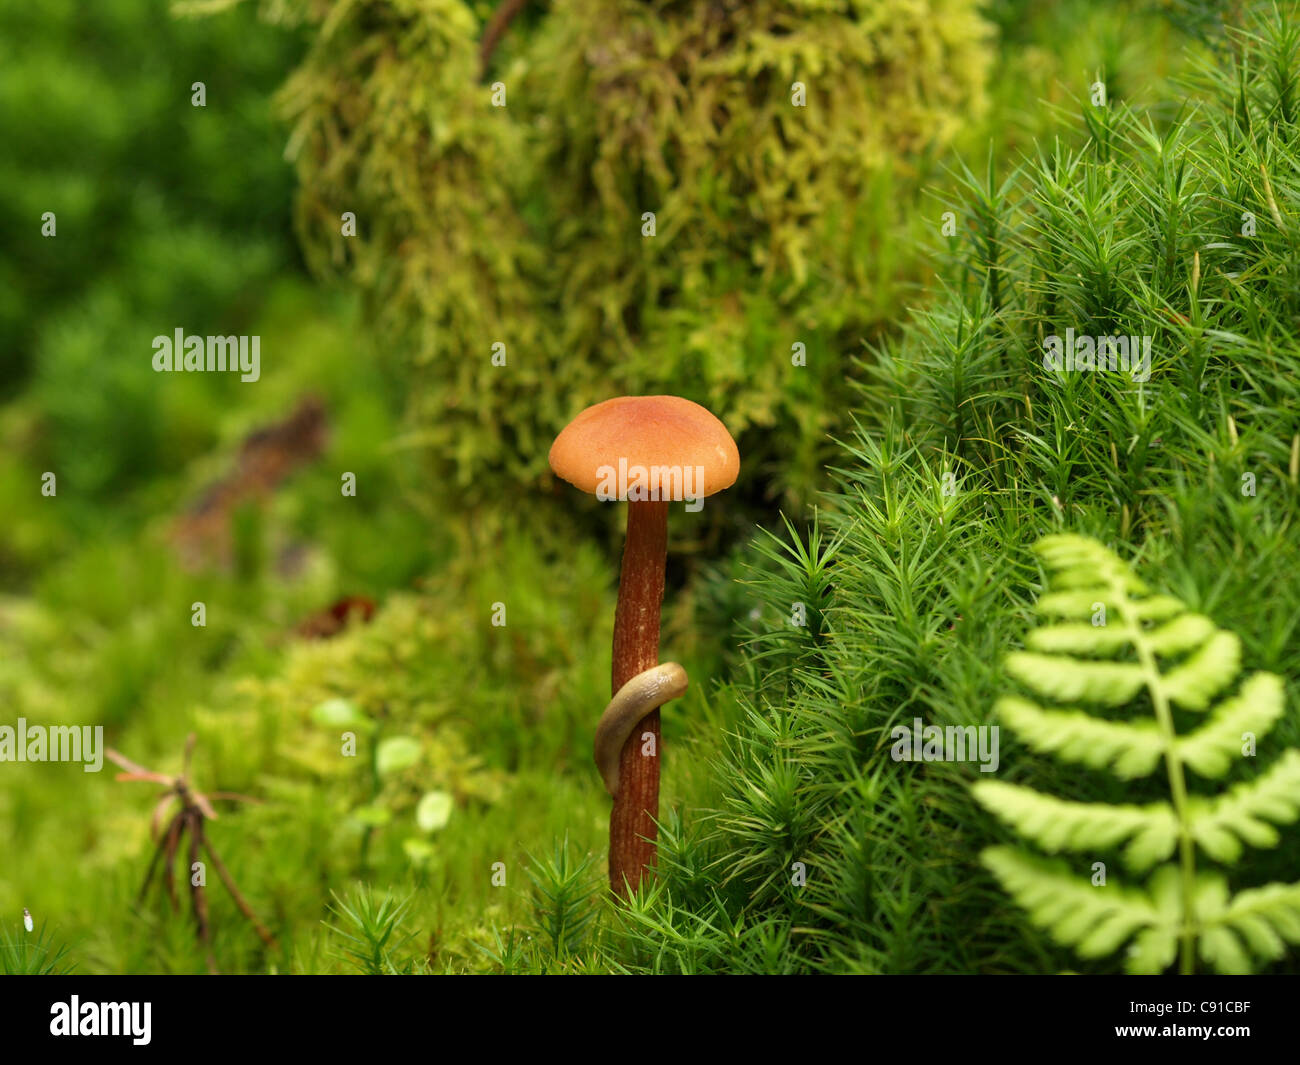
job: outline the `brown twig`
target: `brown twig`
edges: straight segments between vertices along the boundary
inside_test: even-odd
[[[194,881],[194,867],[202,851],[206,851],[224,884],[239,908],[268,947],[278,949],[275,939],[256,917],[252,909],[239,891],[230,873],[213,849],[204,829],[205,821],[218,819],[208,796],[190,786],[188,779],[196,738],[193,732],[187,737],[181,775],[170,776],[152,771],[140,766],[113,749],[106,749],[104,755],[125,771],[115,777],[120,781],[161,782],[167,786],[151,814],[150,831],[156,845],[136,901],[143,901],[161,863],[165,894],[174,912],[179,909],[175,880],[175,859],[188,832],[189,882],[191,902],[199,939],[209,971],[216,974],[217,968],[211,948],[211,927],[205,885]],[[231,792],[213,792],[212,798],[234,801],[261,802],[254,798]],[[158,834],[158,826],[167,807],[174,800],[180,805],[162,833]]]
[[[173,820],[165,841],[165,849],[163,857],[163,876],[166,893],[173,911],[179,910],[179,905],[175,888],[174,864],[175,858],[180,842],[182,831],[186,823],[186,811],[183,807]]]
[[[169,823],[163,835],[156,838],[154,851],[143,882],[137,896],[137,902],[143,901],[164,853],[163,839],[171,833],[175,820],[181,816],[178,812]]]
[[[486,74],[491,56],[510,24],[526,5],[529,0],[503,0],[491,18],[484,32],[480,49],[480,81]]]
[[[189,853],[190,888],[192,904],[198,929],[199,940],[204,949],[206,965],[211,973],[217,974],[216,962],[211,950],[209,922],[207,901],[203,883],[195,883],[194,866],[199,863],[199,856],[202,839],[201,819],[192,813],[190,828]]]
[[[254,927],[259,936],[269,948],[278,949],[276,941],[270,932],[260,923],[255,914],[238,889],[231,876],[204,833],[200,823],[198,830],[203,846],[218,872],[223,882],[241,911]]]

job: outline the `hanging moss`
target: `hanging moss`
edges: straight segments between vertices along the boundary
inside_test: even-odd
[[[496,458],[513,478],[529,474],[509,457],[543,444],[502,417],[503,411],[528,409],[551,378],[550,366],[522,354],[544,351],[535,292],[542,252],[517,212],[519,163],[525,154],[519,128],[477,83],[479,23],[464,4],[451,0],[383,0],[379,2],[290,4],[293,16],[315,23],[315,45],[279,95],[280,110],[293,124],[289,150],[301,178],[296,222],[309,263],[322,274],[349,276],[363,291],[383,348],[411,364],[415,433],[407,440],[437,456],[440,469],[468,486]],[[506,343],[507,367],[492,366],[492,345]],[[345,233],[345,211],[355,215],[355,236]]]
[[[480,83],[479,19],[458,0],[282,0],[271,6],[316,24],[315,47],[281,94],[301,183],[298,224],[309,259],[321,271],[346,270],[365,291],[382,338],[414,366],[410,437],[470,500],[548,478],[545,456],[552,437],[580,407],[615,393],[675,392],[722,413],[751,459],[742,471],[750,488],[805,497],[815,485],[828,436],[839,427],[853,361],[867,335],[898,310],[895,263],[880,252],[882,232],[897,222],[913,159],[943,146],[963,121],[980,112],[992,51],[975,0],[767,0],[702,4],[668,0],[563,0],[512,24]],[[357,236],[340,234],[344,211],[356,212]]]
[[[742,278],[765,285],[780,303],[819,302],[828,283],[844,295],[857,279],[845,231],[875,172],[947,141],[962,122],[983,109],[983,85],[989,65],[988,28],[968,0],[839,2],[796,0],[702,4],[668,0],[560,0],[533,46],[525,105],[539,105],[540,150],[552,195],[550,216],[572,270],[564,274],[564,305],[589,307],[611,334],[626,336],[627,310],[688,306],[701,295]],[[657,240],[643,240],[641,214],[658,214]]]
[[[681,391],[722,413],[735,434],[761,429],[742,443],[749,471],[784,468],[777,487],[804,496],[818,474],[822,442],[839,426],[852,359],[876,324],[898,308],[878,296],[874,246],[892,213],[887,199],[906,178],[909,158],[944,145],[962,122],[983,110],[989,29],[969,0],[835,2],[796,0],[700,4],[668,0],[559,0],[531,48],[523,102],[534,110],[540,173],[545,180],[552,245],[565,268],[555,272],[565,348],[588,365],[611,365],[619,391]],[[654,212],[656,236],[644,237],[644,213]],[[806,365],[794,366],[795,343],[803,343]]]

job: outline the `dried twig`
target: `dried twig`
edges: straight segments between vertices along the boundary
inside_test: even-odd
[[[513,20],[526,5],[529,0],[503,0],[491,18],[483,34],[480,49],[480,79],[486,75],[490,59],[497,45]]]
[[[192,874],[190,880],[191,899],[198,929],[199,938],[204,950],[206,963],[210,972],[217,973],[217,968],[211,949],[207,899],[202,884],[196,883]],[[193,818],[190,827],[189,863],[191,872],[198,861],[202,839],[201,818]]]
[[[211,948],[211,932],[208,903],[204,883],[196,883],[192,873],[204,850],[239,908],[268,948],[279,949],[275,939],[261,923],[237,887],[231,874],[213,849],[205,831],[205,821],[219,819],[208,796],[190,786],[188,778],[196,737],[192,732],[187,738],[181,775],[170,776],[145,769],[111,748],[105,750],[105,756],[125,771],[116,775],[117,781],[161,783],[166,787],[150,816],[150,833],[156,845],[137,899],[143,901],[161,863],[165,894],[173,910],[179,910],[174,873],[175,858],[188,833],[189,883],[191,904],[199,938],[209,971],[216,973],[217,969]],[[212,798],[230,801],[261,802],[254,798],[231,792],[212,792]],[[174,801],[180,805],[160,834],[158,828],[168,808]]]
[[[211,843],[206,837],[200,823],[199,832],[205,849],[223,882],[232,896],[238,907],[244,915],[253,925],[259,936],[267,946],[276,949],[277,945],[271,933],[260,923],[249,905],[239,891],[226,867],[212,847]]]

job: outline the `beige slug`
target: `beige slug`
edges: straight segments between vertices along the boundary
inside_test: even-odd
[[[622,686],[603,711],[595,733],[594,758],[609,794],[616,795],[619,782],[619,763],[621,751],[627,739],[643,718],[654,710],[685,692],[689,682],[685,669],[679,663],[670,662],[659,664],[636,675]]]

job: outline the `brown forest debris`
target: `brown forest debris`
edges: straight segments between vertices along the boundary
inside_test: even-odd
[[[318,397],[309,396],[301,400],[297,408],[284,420],[254,431],[242,443],[233,471],[206,489],[198,501],[176,520],[171,531],[171,540],[186,565],[197,566],[207,563],[230,564],[232,549],[232,517],[244,504],[262,505],[290,475],[319,457],[326,444],[327,419],[323,402]]]

